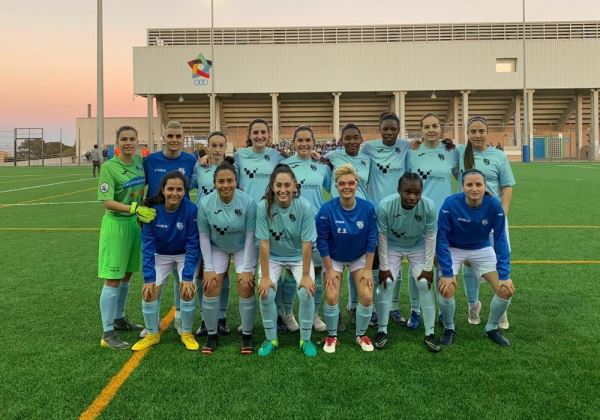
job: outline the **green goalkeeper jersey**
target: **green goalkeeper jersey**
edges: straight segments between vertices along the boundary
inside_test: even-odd
[[[98,197],[99,201],[113,200],[128,205],[134,202],[141,202],[144,196],[145,180],[142,158],[136,154],[131,164],[125,164],[117,156],[111,159],[102,165],[102,169],[99,176]],[[128,216],[123,214],[114,212],[107,210],[110,214],[121,216]]]

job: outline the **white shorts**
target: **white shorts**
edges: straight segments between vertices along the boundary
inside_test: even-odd
[[[456,276],[459,271],[461,266],[465,261],[469,263],[477,278],[482,276],[487,273],[497,271],[497,261],[495,252],[492,247],[487,247],[475,250],[467,250],[450,247],[449,250],[451,254],[453,270],[453,274]]]
[[[166,283],[168,276],[175,270],[178,276],[178,281],[182,282],[182,273],[184,268],[185,258],[185,254],[169,255],[155,254],[156,286],[161,286]],[[194,278],[197,277],[199,269],[199,264],[195,271]]]
[[[313,264],[314,266],[320,268],[322,267],[322,259],[320,254],[316,248],[314,249],[313,250],[312,258]]]
[[[211,246],[212,262],[213,268],[216,274],[222,274],[228,272],[231,258],[232,256],[234,261],[235,270],[237,274],[244,272],[245,265],[244,262],[245,258],[245,254],[243,249],[231,254],[223,251],[214,246]],[[251,272],[254,274],[256,266],[251,268]]]
[[[508,247],[510,253],[511,250],[510,240],[509,231],[509,227],[508,220],[506,217],[505,222],[505,231]],[[492,246],[493,248],[494,244],[494,233],[493,228],[491,232],[490,231],[489,239]]]
[[[344,266],[348,266],[350,274],[358,270],[364,269],[365,265],[366,258],[366,254],[363,254],[362,256],[355,260],[351,262],[339,262],[332,259],[331,258],[333,270],[338,272],[343,273],[344,269]]]
[[[298,286],[302,278],[303,265],[302,261],[298,262],[282,262],[270,260],[269,263],[269,275],[271,280],[275,285],[277,287],[278,280],[280,276],[283,269],[288,269],[292,274]],[[315,278],[314,271],[314,266],[311,261],[309,274],[313,282]],[[259,280],[262,274],[262,267],[259,266]]]
[[[408,252],[395,251],[393,250],[388,250],[388,262],[390,270],[393,276],[394,281],[401,277],[402,263],[403,257],[407,257],[409,264],[409,268],[415,280],[418,280],[421,273],[424,269],[425,259],[425,249]]]

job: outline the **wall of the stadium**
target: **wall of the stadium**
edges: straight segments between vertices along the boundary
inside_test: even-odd
[[[387,92],[397,90],[458,90],[462,89],[483,90],[516,89],[522,88],[522,41],[457,41],[453,42],[422,42],[400,43],[282,45],[235,45],[215,46],[214,67],[211,71],[211,80],[200,78],[194,79],[187,61],[194,60],[201,53],[210,60],[210,46],[186,46],[134,47],[134,94],[178,94],[211,93],[210,83],[214,80],[216,93],[327,92]],[[533,40],[527,42],[527,69],[528,87],[535,89],[592,88],[600,86],[600,39],[578,40]],[[496,73],[496,58],[517,58],[517,71],[513,73]]]

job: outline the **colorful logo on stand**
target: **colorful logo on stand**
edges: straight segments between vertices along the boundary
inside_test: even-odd
[[[188,61],[188,65],[192,71],[192,77],[195,85],[207,85],[210,78],[210,71],[212,67],[212,61],[208,60],[200,53],[195,60]]]

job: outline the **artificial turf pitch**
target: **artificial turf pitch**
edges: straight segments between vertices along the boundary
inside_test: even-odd
[[[435,416],[454,418],[600,418],[600,321],[600,299],[595,285],[600,278],[600,264],[539,264],[534,261],[597,261],[600,239],[599,204],[600,164],[548,164],[512,165],[517,181],[510,213],[513,279],[517,291],[509,311],[510,328],[506,334],[514,345],[501,349],[482,335],[491,296],[490,286],[482,285],[482,326],[470,326],[466,320],[466,304],[461,280],[457,291],[457,342],[437,355],[428,353],[422,343],[423,334],[390,324],[390,343],[388,349],[364,354],[353,341],[353,326],[340,335],[341,345],[333,356],[320,351],[315,360],[304,357],[299,350],[297,333],[280,334],[280,349],[269,358],[239,355],[237,295],[233,290],[228,319],[232,330],[211,357],[185,350],[172,327],[164,333],[160,344],[152,348],[103,411],[104,418],[206,417],[211,418],[431,418]],[[103,211],[101,203],[89,203],[96,199],[96,183],[89,167],[59,168],[0,168],[0,239],[2,308],[0,335],[0,418],[72,418],[80,416],[133,354],[129,351],[113,351],[100,348],[101,325],[98,303],[102,282],[96,278],[98,229]],[[142,323],[140,293],[142,280],[139,273],[134,275],[127,310],[130,319]],[[168,285],[163,302],[163,317],[170,309],[172,287]],[[255,325],[255,346],[264,338],[259,316]],[[401,306],[404,316],[408,314],[407,289],[404,281]],[[121,333],[132,344],[136,339],[136,333]],[[315,342],[324,333],[314,333]]]

